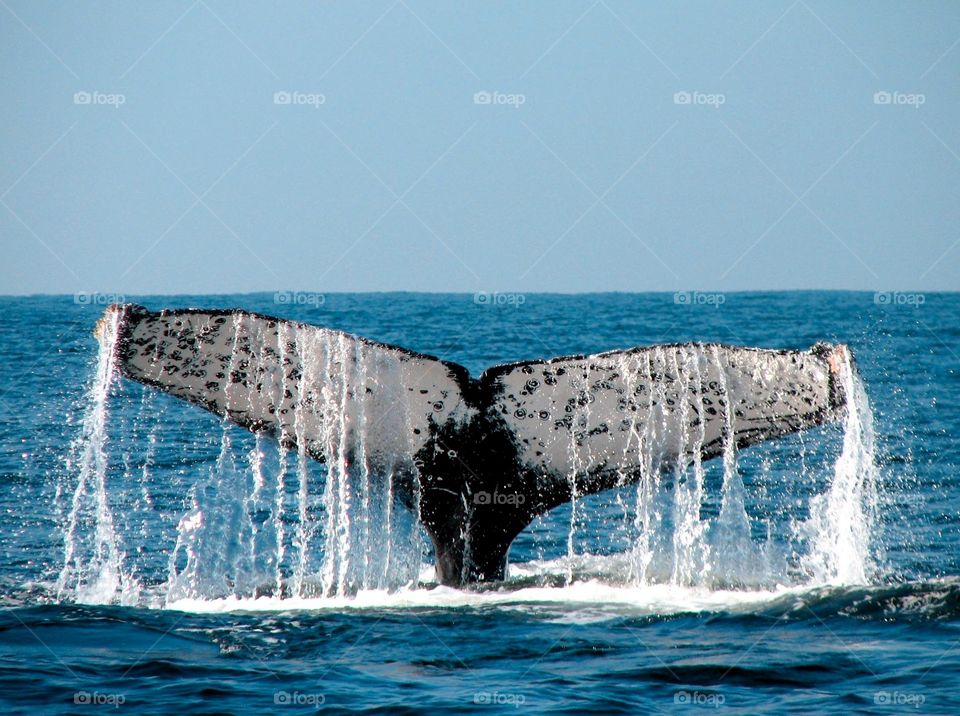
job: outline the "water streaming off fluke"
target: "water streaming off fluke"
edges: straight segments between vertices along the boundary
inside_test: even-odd
[[[397,360],[333,331],[291,332],[284,323],[268,332],[236,313],[224,397],[226,414],[255,411],[264,394],[280,395],[277,439],[243,432],[223,419],[215,443],[193,436],[198,458],[177,421],[159,410],[141,410],[121,446],[109,440],[110,412],[116,385],[117,313],[108,313],[98,329],[100,351],[82,428],[69,464],[71,501],[64,511],[64,563],[57,588],[61,599],[90,602],[152,603],[271,595],[278,598],[345,597],[364,591],[418,589],[430,553],[418,513],[421,478],[411,445],[416,420],[403,401],[406,368]],[[575,401],[569,419],[573,428],[555,448],[569,466],[570,499],[565,545],[545,545],[546,558],[538,568],[545,584],[578,579],[590,556],[580,546],[592,535],[599,543],[614,532],[629,537],[624,550],[601,561],[604,581],[630,589],[668,583],[682,587],[752,589],[808,584],[863,584],[874,576],[877,473],[873,453],[872,417],[866,393],[847,351],[839,375],[847,400],[838,455],[781,466],[799,485],[775,510],[755,498],[769,476],[757,468],[745,473],[733,440],[739,429],[730,397],[737,374],[716,346],[692,345],[621,355],[613,359],[629,393],[644,405],[628,417],[626,448],[639,454],[640,477],[617,491],[625,507],[617,525],[610,509],[602,522],[586,518],[609,493],[584,497],[578,477],[599,459],[578,436],[596,422],[592,400]],[[158,484],[149,467],[156,458],[156,444],[166,442],[167,453],[180,444],[182,485]],[[141,558],[141,543],[165,544],[163,565]],[[708,462],[700,457],[709,443],[722,459]],[[763,444],[749,449],[752,455],[777,455]],[[831,427],[810,438],[829,444]],[[270,362],[284,366],[278,373],[261,370]],[[119,505],[125,511],[121,526],[114,517]]]
[[[69,467],[76,470],[76,481],[67,523],[64,527],[64,564],[57,583],[57,592],[60,597],[87,603],[136,603],[139,596],[139,583],[125,568],[125,556],[115,530],[108,483],[108,398],[116,378],[115,355],[119,318],[116,314],[107,314],[98,325],[96,335],[100,346],[93,379],[88,392],[88,406],[82,424],[81,435],[71,447]]]

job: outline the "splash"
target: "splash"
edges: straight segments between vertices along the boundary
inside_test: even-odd
[[[758,550],[751,538],[750,518],[746,510],[745,488],[739,470],[733,436],[735,435],[733,410],[724,370],[719,370],[718,375],[723,403],[718,407],[723,411],[723,448],[722,459],[723,477],[720,510],[712,529],[713,547],[713,570],[727,583],[741,582],[750,574],[752,565],[757,564]],[[716,365],[722,365],[719,350],[715,345],[712,349],[712,356]]]
[[[283,393],[298,389],[289,450],[273,439],[250,435],[224,421],[213,441],[200,413],[187,414],[199,424],[171,430],[161,395],[156,406],[145,397],[131,428],[145,434],[109,441],[110,397],[116,382],[114,358],[118,316],[112,312],[98,327],[100,351],[82,429],[69,466],[77,481],[64,525],[64,563],[57,585],[58,597],[82,602],[169,605],[211,600],[338,603],[361,595],[407,593],[432,583],[416,507],[420,486],[416,467],[398,456],[409,455],[410,418],[395,406],[403,388],[400,364],[330,333],[305,334],[282,330],[272,349],[263,335],[238,337],[277,353],[284,370],[271,375]],[[573,498],[563,524],[551,531],[565,535],[559,555],[510,568],[510,578],[564,590],[589,581],[632,590],[671,588],[708,593],[870,583],[877,569],[874,561],[877,484],[872,416],[867,394],[847,352],[838,377],[848,398],[838,458],[830,464],[818,464],[802,434],[794,437],[800,458],[786,460],[775,470],[777,446],[760,446],[741,456],[734,445],[737,418],[732,408],[723,355],[713,346],[692,346],[676,351],[660,349],[624,356],[620,367],[630,393],[645,401],[647,409],[633,415],[629,440],[641,457],[640,479],[622,492],[620,524],[591,516],[591,500],[581,496],[574,475],[570,476]],[[611,531],[626,535],[622,553],[601,558],[581,546],[591,530],[598,533],[594,544],[612,540]],[[588,469],[594,458],[574,437],[567,446],[575,472]],[[586,384],[573,419],[581,431],[592,423]],[[705,414],[712,409],[722,416],[720,435],[706,435]],[[705,443],[719,440],[721,461],[702,461]],[[305,406],[323,417],[320,431],[309,425]],[[145,556],[166,562],[158,570]],[[171,483],[170,463],[180,464]],[[378,391],[363,390],[376,379]],[[230,371],[240,352],[235,344]],[[123,419],[110,430],[125,429]]]
[[[94,380],[88,392],[88,407],[83,421],[81,438],[73,445],[71,452],[79,461],[79,474],[64,532],[64,564],[57,582],[57,593],[62,598],[69,594],[77,601],[84,603],[112,603],[133,604],[137,602],[140,588],[136,580],[124,572],[124,554],[119,546],[108,491],[107,480],[109,464],[107,446],[108,398],[116,377],[115,354],[119,317],[110,313],[98,324],[96,333],[99,343],[99,351]],[[72,467],[74,459],[70,459],[67,466]]]
[[[705,438],[701,382],[701,363],[703,352],[701,347],[691,347],[682,351],[683,364],[676,352],[672,352],[672,369],[677,378],[680,395],[693,394],[693,405],[686,399],[679,401],[679,413],[676,417],[682,426],[691,426],[690,430],[679,428],[680,444],[679,455],[690,455],[688,466],[682,459],[677,461],[674,471],[675,485],[673,550],[674,554],[671,582],[685,586],[696,584],[709,568],[710,546],[705,537],[708,525],[701,517],[701,510],[705,495],[705,476],[701,455]]]
[[[771,470],[770,447],[753,448],[762,458],[750,469],[751,491],[747,490],[733,438],[736,426],[722,356],[716,346],[693,346],[678,354],[655,350],[645,366],[630,365],[626,357],[620,367],[625,375],[641,375],[655,388],[648,396],[646,424],[630,428],[642,450],[641,474],[635,488],[632,544],[629,550],[628,583],[641,587],[667,583],[679,587],[719,589],[768,589],[786,585],[860,585],[869,583],[878,569],[875,563],[878,476],[874,453],[873,416],[865,388],[846,350],[837,376],[848,399],[842,426],[842,447],[832,466],[808,465],[808,450],[802,433],[794,437],[799,451],[799,474]],[[705,442],[702,420],[706,399],[701,386],[712,378],[718,382],[723,423],[719,481],[699,458]],[[689,456],[665,470],[660,470],[660,449],[671,440],[678,440],[677,453]],[[781,490],[784,479],[806,486],[820,483],[823,487],[795,498],[793,489]],[[567,552],[567,581],[589,555]],[[792,510],[809,516],[776,524],[774,514],[786,515]],[[691,401],[670,399],[689,393]],[[656,409],[672,403],[672,409]]]
[[[875,567],[871,553],[871,545],[878,502],[877,485],[878,480],[874,449],[873,414],[865,388],[854,367],[849,353],[845,352],[845,360],[841,366],[840,377],[847,399],[842,448],[834,466],[832,481],[826,493],[812,497],[809,520],[800,528],[811,544],[810,553],[803,559],[803,567],[814,583],[843,584],[867,584]]]
[[[400,365],[382,365],[385,359],[334,333],[304,334],[283,328],[277,347],[283,371],[263,379],[280,381],[280,392],[299,391],[293,406],[292,459],[278,443],[258,435],[255,446],[248,450],[235,444],[249,439],[223,420],[218,456],[206,479],[193,487],[190,508],[179,523],[165,591],[165,600],[266,596],[305,598],[350,595],[365,589],[395,590],[417,581],[423,549],[415,510],[417,483],[416,470],[394,457],[406,454],[402,442],[409,429],[402,411],[389,404],[390,397],[402,394]],[[319,434],[310,433],[307,423],[311,414],[321,414]],[[259,335],[247,340],[270,351],[268,339]],[[229,371],[251,367],[233,365],[239,353],[235,345]],[[381,390],[364,390],[375,375]],[[247,400],[257,399],[253,386]],[[371,445],[371,436],[376,436],[376,452]],[[239,325],[233,335],[244,335]],[[291,372],[302,371],[297,381]],[[322,466],[312,459],[319,454]]]

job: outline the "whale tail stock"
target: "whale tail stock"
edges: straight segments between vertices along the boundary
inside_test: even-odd
[[[434,544],[439,582],[452,585],[503,579],[511,541],[537,516],[573,498],[637,481],[642,475],[699,457],[705,459],[839,418],[846,401],[839,370],[850,359],[845,345],[818,344],[806,351],[771,350],[710,344],[673,344],[494,366],[475,379],[457,364],[338,331],[238,310],[166,310],[154,313],[134,304],[111,305],[100,322],[117,319],[117,365],[124,376],[187,400],[252,431],[270,434],[286,447],[347,470],[360,463],[372,473],[387,470],[400,477],[397,495],[418,515]]]

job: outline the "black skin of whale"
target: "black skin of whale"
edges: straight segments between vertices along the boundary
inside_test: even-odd
[[[410,508],[416,510],[434,545],[438,581],[444,585],[459,586],[505,579],[509,546],[533,519],[572,499],[574,486],[569,479],[546,479],[543,471],[523,461],[515,432],[507,417],[492,408],[503,396],[495,378],[506,369],[527,372],[553,361],[531,361],[492,369],[474,379],[459,365],[441,362],[452,372],[463,402],[477,413],[467,422],[448,420],[442,424],[431,423],[428,439],[412,458],[418,475],[417,490],[399,488],[399,497]],[[171,386],[136,373],[126,363],[156,347],[132,340],[127,324],[192,315],[228,317],[239,312],[182,310],[154,313],[130,304],[110,307],[106,314],[120,312],[120,329],[117,345],[121,373],[140,382],[169,391]],[[819,343],[809,354],[830,363],[828,403],[810,414],[763,431],[735,435],[737,448],[838,418],[844,399],[836,378],[835,347]],[[577,495],[589,494],[636,482],[642,474],[639,470],[627,471],[611,466],[577,478]],[[171,345],[170,360],[180,360],[180,354],[190,352],[203,337],[177,335],[165,332]],[[232,413],[226,417],[251,431],[271,433],[269,424]],[[178,396],[223,416],[224,412],[205,395],[193,393]],[[351,337],[376,348],[388,349],[418,359],[437,360],[400,348]],[[723,444],[716,441],[702,446],[700,458],[707,460],[723,454]],[[272,317],[242,312],[273,325],[286,322]],[[591,360],[592,357],[572,356],[560,360]],[[308,449],[312,458],[323,461],[323,455]],[[295,446],[281,437],[281,443],[290,448]],[[507,497],[494,502],[489,495]],[[659,469],[671,467],[667,461]]]

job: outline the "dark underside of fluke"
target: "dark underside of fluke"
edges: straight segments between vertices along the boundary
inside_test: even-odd
[[[642,475],[690,461],[696,452],[704,460],[722,455],[726,446],[741,448],[839,418],[845,401],[841,370],[852,361],[846,346],[821,343],[806,351],[774,350],[710,344],[673,344],[499,365],[474,378],[460,365],[341,332],[239,310],[167,310],[153,313],[138,305],[110,305],[97,328],[115,328],[117,365],[124,376],[169,393],[328,463],[332,414],[363,417],[378,428],[365,433],[343,428],[335,437],[353,456],[361,451],[372,464],[408,477],[398,496],[418,515],[434,544],[439,582],[450,586],[504,579],[510,543],[534,518],[571,499],[637,481]]]

